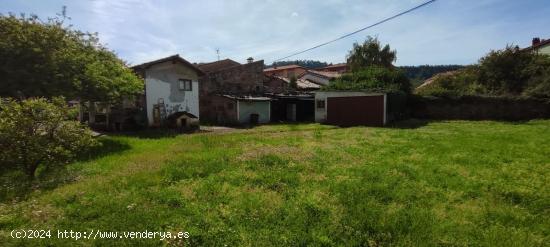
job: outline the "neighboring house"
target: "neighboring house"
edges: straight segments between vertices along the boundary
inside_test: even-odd
[[[265,69],[263,71],[266,76],[275,76],[287,78],[291,78],[293,77],[298,78],[304,73],[305,73],[307,69],[301,66],[297,65],[288,65],[284,66],[276,66],[271,68]]]
[[[167,126],[190,127],[198,122],[200,114],[199,105],[199,77],[205,74],[199,68],[177,55],[168,57],[145,63],[131,67],[137,74],[141,75],[145,82],[145,107],[148,126],[153,127]],[[169,122],[170,120],[175,122]]]
[[[317,71],[315,70],[307,70],[300,78],[300,79],[305,80],[307,80],[314,83],[318,85],[328,85],[330,82],[332,80],[340,77],[342,74],[338,72]]]
[[[341,74],[349,71],[349,66],[345,63],[341,63],[337,64],[331,65],[315,70],[321,71],[330,72],[336,72]]]
[[[387,95],[383,93],[373,93],[346,91],[319,91],[315,93],[315,121],[318,122],[342,126],[354,126],[358,125],[375,126],[384,126],[387,121]]]
[[[263,60],[254,62],[250,58],[247,64],[224,67],[217,62],[209,63],[212,67],[218,67],[218,69],[212,70],[200,78],[200,113],[202,121],[211,123],[227,125],[238,125],[252,123],[265,123],[270,121],[270,98],[264,96],[266,92],[280,91],[285,86],[283,81],[270,77],[265,76],[263,72],[264,65]],[[219,66],[213,66],[217,63]]]
[[[532,39],[532,46],[525,48],[522,50],[531,51],[532,51],[539,54],[543,54],[550,55],[550,39],[541,39],[537,37]]]

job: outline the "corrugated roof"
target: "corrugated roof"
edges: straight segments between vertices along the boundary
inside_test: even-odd
[[[321,71],[313,70],[309,70],[305,73],[311,73],[319,75],[330,79],[335,78],[341,77],[342,74],[338,72],[333,72]]]
[[[270,101],[271,99],[272,98],[259,96],[239,95],[236,95],[225,94],[221,95],[221,96],[232,99],[246,101]]]

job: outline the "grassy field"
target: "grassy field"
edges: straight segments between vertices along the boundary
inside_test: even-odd
[[[0,246],[72,245],[143,246],[152,245],[231,246],[358,246],[548,246],[550,239],[550,121],[538,120],[522,123],[457,121],[424,123],[411,121],[394,128],[339,128],[314,124],[265,126],[225,134],[216,133],[170,136],[133,137],[123,136],[106,137],[104,141],[117,147],[117,151],[91,160],[70,165],[66,181],[58,186],[34,191],[24,199],[0,204]],[[57,232],[49,239],[12,239],[9,234],[12,229],[39,229],[89,231],[188,231],[190,236],[182,241],[119,239],[74,240],[57,239]]]

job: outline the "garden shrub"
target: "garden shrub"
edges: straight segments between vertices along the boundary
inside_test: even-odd
[[[0,170],[4,172],[13,171],[22,171],[31,181],[35,178],[37,170],[46,171],[60,167],[76,158],[98,144],[88,127],[74,120],[69,120],[70,110],[62,98],[56,98],[50,101],[43,98],[30,99],[19,101],[3,98],[0,102]]]

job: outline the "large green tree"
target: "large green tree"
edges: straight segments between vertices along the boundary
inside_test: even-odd
[[[374,38],[369,36],[362,44],[356,43],[353,44],[353,48],[349,52],[347,58],[347,63],[350,67],[351,71],[358,71],[367,67],[372,66],[376,66],[389,68],[393,67],[392,63],[396,60],[396,51],[391,49],[388,44],[382,46],[377,38]]]
[[[75,30],[64,23],[65,17],[50,18],[44,21],[35,16],[16,16],[12,15],[4,16],[0,15],[0,96],[21,98],[34,97],[45,97],[64,96],[69,99],[75,98],[84,101],[108,101],[120,99],[120,96],[138,93],[142,91],[142,81],[115,54],[99,43],[97,33],[87,33]]]

